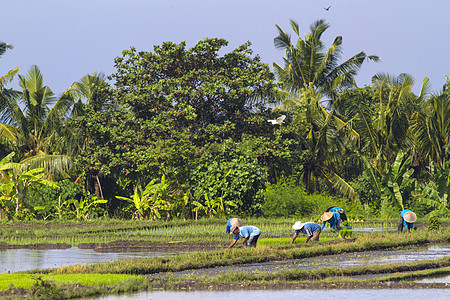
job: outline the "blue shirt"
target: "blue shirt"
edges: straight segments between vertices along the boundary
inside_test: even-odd
[[[413,229],[413,224],[415,223],[409,223],[404,220],[404,227],[407,229]],[[402,218],[404,218],[402,217],[406,214],[404,213],[411,212],[411,210],[407,209],[403,210],[402,210],[400,214]]]
[[[251,236],[256,236],[260,234],[262,234],[261,233],[260,229],[254,226],[241,226],[243,227],[239,227],[240,232],[237,234],[235,234],[234,239],[236,240],[240,238],[241,237],[247,238]]]
[[[298,236],[299,233],[301,233],[305,234],[309,236],[312,236],[314,232],[322,228],[318,224],[311,222],[307,222],[300,230],[296,230],[294,234],[294,236]]]
[[[341,209],[339,210],[344,210],[342,208],[338,207],[334,207],[329,211],[332,212],[336,212],[334,211]]]
[[[340,221],[340,214],[336,212],[331,212],[333,213],[333,217],[330,219],[326,221],[323,221],[321,228],[322,230],[325,227],[326,223],[329,223],[331,228],[335,227],[338,221],[339,219]]]

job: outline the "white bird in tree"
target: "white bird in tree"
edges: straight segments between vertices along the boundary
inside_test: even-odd
[[[280,124],[278,125],[280,125],[284,123],[284,119],[287,117],[284,115],[281,116],[274,120],[269,120],[267,121],[272,123],[272,125]]]

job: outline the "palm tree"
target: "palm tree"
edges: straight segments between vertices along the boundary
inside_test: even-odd
[[[338,90],[354,86],[354,78],[364,61],[368,59],[378,61],[379,57],[372,55],[368,56],[362,51],[340,64],[338,62],[341,56],[342,36],[336,37],[331,47],[326,51],[325,46],[321,39],[322,34],[330,27],[324,20],[319,20],[313,23],[310,28],[310,33],[305,35],[304,40],[300,36],[300,32],[298,24],[291,19],[290,24],[297,37],[297,42],[293,44],[289,35],[276,24],[279,34],[274,40],[275,47],[286,51],[286,56],[284,59],[284,68],[276,63],[273,64],[279,79],[286,90],[297,92],[302,89],[307,89],[311,88],[316,89],[319,93],[328,97],[333,101],[336,98]]]
[[[384,167],[385,162],[393,163],[399,150],[409,148],[414,150],[414,144],[411,135],[407,133],[410,131],[411,120],[415,118],[415,115],[420,114],[430,89],[430,83],[428,78],[424,78],[419,95],[417,96],[411,91],[414,84],[413,78],[407,74],[401,74],[397,77],[382,73],[376,74],[372,79],[375,89],[374,98],[377,109],[377,115],[373,120],[371,125],[361,129],[360,133],[366,135],[370,135],[370,144],[373,151],[374,158],[374,163],[380,175]]]
[[[319,181],[323,180],[334,189],[341,194],[353,200],[357,198],[354,190],[339,174],[338,170],[341,163],[342,154],[346,151],[347,146],[354,145],[359,142],[359,137],[356,131],[351,128],[351,124],[343,121],[336,115],[334,110],[328,111],[320,103],[320,94],[313,89],[303,89],[299,94],[289,93],[285,93],[282,107],[285,109],[294,110],[296,114],[295,120],[305,123],[303,127],[307,129],[304,135],[302,146],[306,153],[299,159],[300,169],[300,175],[307,190],[311,193],[319,190]]]
[[[19,70],[18,66],[17,68],[14,69],[9,71],[4,75],[0,77],[0,106],[2,109],[5,105],[2,105],[10,100],[7,100],[13,98],[17,96],[17,92],[12,89],[7,89],[6,87],[12,80]],[[13,49],[13,46],[7,44],[1,41],[0,42],[0,58],[7,50],[8,49]]]
[[[78,100],[76,102],[74,106],[73,115],[76,116],[84,113],[82,112],[82,107],[86,105],[90,106],[94,111],[102,111],[107,109],[109,105],[109,98],[105,97],[105,93],[102,93],[101,88],[107,86],[106,81],[106,76],[102,73],[95,73],[86,75],[78,81],[73,84],[73,93]]]
[[[450,96],[443,92],[442,94],[432,96],[424,106],[422,110],[414,115],[414,123],[411,128],[411,130],[415,135],[415,139],[419,152],[424,160],[428,159],[434,162],[437,168],[441,168],[444,164],[444,160],[448,160],[448,152],[447,148],[450,144]]]
[[[72,85],[73,88],[72,92],[77,99],[74,105],[72,113],[73,117],[87,116],[88,113],[95,113],[107,110],[113,106],[110,100],[108,90],[108,85],[105,80],[106,78],[103,73],[92,73],[85,76]],[[103,200],[103,192],[100,178],[102,174],[98,168],[90,165],[85,172],[86,176],[86,190],[94,194]],[[86,149],[89,144],[89,135],[81,131],[74,131],[71,136],[74,138],[73,143],[79,147],[76,147],[77,153]]]
[[[32,66],[26,76],[19,76],[19,83],[22,90],[19,98],[7,98],[1,103],[0,130],[0,140],[14,150],[23,153],[21,163],[30,168],[36,168],[41,167],[45,169],[46,173],[50,178],[56,176],[66,176],[71,157],[67,155],[63,155],[67,146],[65,143],[66,137],[60,130],[65,119],[68,115],[73,104],[73,98],[71,94],[71,88],[64,92],[61,97],[57,98],[48,86],[44,86],[42,74],[37,66]]]

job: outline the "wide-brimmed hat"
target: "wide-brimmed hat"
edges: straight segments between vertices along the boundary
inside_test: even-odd
[[[232,226],[240,227],[243,226],[243,221],[241,219],[237,218],[234,218],[230,220],[231,227]]]
[[[325,221],[329,220],[333,217],[333,213],[331,212],[326,212],[319,218],[323,221]]]
[[[294,230],[298,230],[302,229],[305,224],[305,223],[300,222],[302,221],[297,221],[297,223],[296,221],[292,227]]]
[[[234,231],[239,227],[237,226],[232,226],[230,230],[230,234],[234,234]]]
[[[415,213],[410,211],[411,212],[406,212],[403,217],[404,220],[408,223],[413,223],[415,222],[417,218]]]

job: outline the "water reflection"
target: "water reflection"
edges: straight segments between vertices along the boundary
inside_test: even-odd
[[[295,269],[299,269],[310,270],[325,267],[343,267],[369,265],[392,263],[404,263],[418,260],[433,259],[441,258],[450,255],[450,245],[443,245],[439,246],[433,246],[426,248],[411,247],[410,249],[400,250],[365,251],[366,252],[345,253],[336,255],[299,259],[295,259],[237,266],[233,266],[219,267],[211,269],[205,269],[176,272],[171,274],[183,276],[198,275],[205,275],[214,276],[223,272],[249,272],[255,274],[266,272],[272,272],[285,271]],[[153,276],[165,276],[163,274]]]
[[[192,291],[188,292],[172,291],[163,291],[147,292],[129,295],[122,295],[118,296],[112,295],[94,299],[109,300],[142,299],[175,300],[195,300],[212,299],[219,300],[242,299],[250,300],[255,299],[259,300],[272,299],[282,300],[285,299],[313,299],[317,300],[342,299],[362,299],[366,300],[393,299],[432,299],[436,300],[445,299],[449,299],[449,290],[445,289],[377,289],[363,289],[359,290],[260,290],[238,291]]]
[[[78,264],[89,264],[115,261],[123,259],[175,255],[171,253],[149,252],[135,252],[113,253],[98,253],[91,249],[80,249],[77,247],[73,247],[65,250],[59,249],[40,250],[32,249],[16,249],[0,250],[0,273],[7,272],[14,272],[38,269],[54,268]]]

